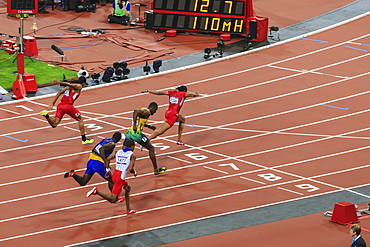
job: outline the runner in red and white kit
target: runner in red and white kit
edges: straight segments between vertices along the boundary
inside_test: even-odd
[[[105,194],[101,192],[95,187],[86,194],[86,197],[90,197],[92,195],[98,195],[112,203],[121,202],[124,200],[126,201],[126,210],[127,208],[126,215],[137,213],[137,210],[131,210],[130,206],[129,193],[130,195],[131,186],[127,183],[126,179],[127,171],[130,171],[136,178],[136,172],[134,168],[136,157],[133,152],[135,145],[135,141],[130,139],[125,141],[125,146],[123,146],[121,150],[116,151],[109,156],[108,159],[116,158],[116,167],[112,178],[114,183],[113,188],[110,195]],[[123,189],[125,189],[125,197],[119,197]]]
[[[49,105],[48,109],[51,110],[60,96],[63,95],[60,102],[58,103],[56,113],[54,117],[49,117],[47,109],[39,113],[46,118],[48,122],[53,128],[57,127],[64,115],[67,114],[74,119],[78,121],[78,126],[81,134],[82,140],[82,144],[87,144],[95,142],[93,139],[87,139],[85,135],[85,131],[84,122],[79,111],[73,106],[74,103],[80,95],[81,91],[83,87],[86,83],[86,77],[79,77],[79,79],[72,84],[67,82],[59,81],[53,81],[53,84],[58,85],[65,85],[66,87],[58,92],[53,100],[52,104]]]
[[[140,92],[145,93],[150,93],[156,95],[169,95],[169,106],[165,113],[166,121],[162,124],[161,128],[153,132],[149,139],[150,140],[155,138],[160,135],[164,133],[173,126],[175,122],[179,122],[178,135],[177,145],[184,145],[181,139],[185,121],[185,117],[179,113],[182,106],[184,102],[187,97],[198,97],[200,93],[187,92],[187,86],[179,86],[174,90],[166,91],[144,90]]]

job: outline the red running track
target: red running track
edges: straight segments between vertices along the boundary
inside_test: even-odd
[[[196,91],[208,95],[186,101],[182,111],[191,127],[186,127],[183,139],[187,146],[176,146],[176,127],[154,141],[159,165],[169,168],[165,174],[155,177],[146,151],[136,150],[139,177],[127,179],[132,186],[132,208],[140,210],[137,215],[125,216],[125,205],[113,205],[97,197],[86,198],[84,194],[94,186],[107,193],[107,183],[96,175],[86,187],[78,187],[74,179],[63,179],[63,173],[75,168],[82,174],[92,146],[82,146],[75,121],[64,119],[59,127],[52,130],[38,113],[50,103],[51,97],[0,105],[0,124],[2,144],[0,152],[1,197],[0,206],[0,243],[5,246],[29,246],[32,242],[40,246],[72,246],[77,244],[146,230],[273,204],[302,199],[368,185],[370,134],[369,85],[370,73],[366,65],[370,63],[369,53],[370,35],[363,27],[370,21],[370,16],[310,37],[310,38],[329,42],[323,43],[302,39],[249,54],[184,70],[85,91],[76,103],[85,118],[88,135],[97,139],[111,136],[114,131],[124,132],[130,125],[133,109],[146,106],[152,101],[158,102],[160,108],[150,121],[157,126],[161,123],[167,103],[167,97],[139,93],[144,89],[168,89],[180,84],[187,85],[190,91]],[[329,239],[332,246],[339,246],[339,239]],[[307,234],[307,241],[314,236]]]

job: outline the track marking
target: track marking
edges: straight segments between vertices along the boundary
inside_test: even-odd
[[[248,178],[247,178],[240,176],[241,179],[247,180],[257,183],[262,184],[266,184],[266,183],[255,180]]]
[[[20,113],[9,110],[8,109],[0,108],[0,110],[1,110],[15,114],[20,115],[22,115]],[[1,121],[1,120],[0,119],[0,121]]]
[[[365,52],[369,52],[366,50],[357,48],[349,46],[344,46],[344,47],[352,49],[361,51]]]
[[[191,165],[192,162],[182,159],[178,158],[168,155],[166,156],[169,158],[170,158],[181,161],[182,162],[190,163]]]
[[[34,117],[29,117],[32,119],[45,123],[45,120],[43,119],[38,118]]]
[[[1,135],[4,137],[5,137],[15,140],[22,142],[27,142],[28,140],[29,139],[23,140],[9,136],[5,135]]]
[[[314,74],[321,75],[331,76],[339,78],[349,78],[345,76],[334,75],[318,72],[310,70],[301,70],[288,68],[277,66],[267,66],[269,67],[278,69],[291,71],[298,72],[303,72],[310,73]]]
[[[315,39],[305,38],[300,38],[303,40],[313,41],[323,43],[328,43],[328,41],[324,41]]]
[[[347,107],[345,108],[334,106],[323,104],[321,105],[325,106],[330,107],[343,110],[349,110],[349,108]]]
[[[349,43],[359,45],[370,46],[370,44],[366,44],[354,42],[347,42]]]
[[[289,192],[294,193],[300,195],[305,195],[302,193],[296,192],[292,190],[287,189],[279,187],[276,188]]]
[[[204,168],[218,172],[226,174],[228,174],[230,173],[220,170],[205,166],[203,166]]]
[[[17,105],[16,107],[22,108],[28,111],[34,111],[34,110],[23,105]]]
[[[80,130],[78,130],[78,129],[65,126],[62,126],[65,128],[76,132],[80,132]]]

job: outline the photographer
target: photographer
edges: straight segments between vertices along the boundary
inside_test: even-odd
[[[112,5],[112,14],[110,15],[108,15],[108,22],[111,23],[116,23],[124,25],[127,25],[131,17],[131,4],[126,0],[114,0],[113,4]]]

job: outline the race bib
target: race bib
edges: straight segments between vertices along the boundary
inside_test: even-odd
[[[171,104],[178,104],[179,98],[177,97],[171,96],[169,101],[170,101]]]
[[[64,94],[66,97],[69,97],[70,91],[69,89],[65,91]]]

